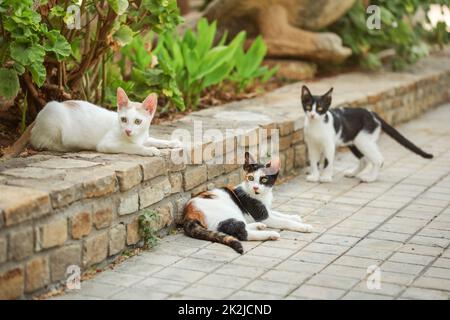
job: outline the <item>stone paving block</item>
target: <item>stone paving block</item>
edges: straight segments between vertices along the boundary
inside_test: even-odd
[[[234,300],[280,300],[283,296],[279,295],[275,295],[268,293],[258,293],[250,291],[241,290],[237,292],[228,297],[227,299]]]
[[[295,284],[284,283],[264,280],[255,280],[243,288],[243,290],[255,292],[262,292],[271,294],[284,296],[287,295],[296,288]]]
[[[446,291],[450,291],[450,279],[435,278],[429,277],[420,277],[420,278],[416,280],[413,284],[414,287],[418,287],[425,288],[440,290]]]
[[[157,254],[167,254],[176,255],[181,257],[185,257],[195,253],[200,250],[196,249],[198,248],[193,248],[179,245],[171,244],[170,245],[160,246],[162,247],[157,247],[153,249],[153,252]]]
[[[355,291],[352,291],[348,293],[341,299],[346,300],[393,300],[393,297],[385,295],[374,294]]]
[[[389,258],[389,262],[390,261],[401,263],[413,264],[422,265],[424,266],[429,264],[433,259],[433,257],[421,255],[412,254],[399,252],[395,252],[394,255]]]
[[[136,257],[137,262],[142,262],[147,264],[151,264],[165,266],[173,265],[176,262],[182,259],[182,257],[171,255],[154,254],[148,253],[144,253]]]
[[[207,275],[207,273],[205,272],[189,270],[172,267],[167,267],[158,272],[152,275],[156,278],[161,278],[171,280],[175,280],[187,282],[192,283]]]
[[[103,272],[94,278],[93,282],[94,282],[116,286],[129,287],[135,284],[136,284],[144,279],[144,277],[128,274],[123,274],[118,272],[112,271],[114,272]]]
[[[213,286],[209,286],[197,284],[195,284],[181,291],[180,290],[180,294],[190,296],[206,299],[223,299],[234,292],[234,289],[224,288],[218,288]]]
[[[241,257],[241,255],[237,253],[233,250],[230,247],[230,250],[224,251],[213,250],[207,249],[192,249],[196,251],[196,252],[191,255],[191,257],[196,258],[214,261],[219,262],[228,262],[233,260],[239,257]]]
[[[443,249],[441,248],[426,246],[414,244],[406,244],[401,247],[396,250],[396,251],[400,252],[416,254],[423,255],[433,256],[437,256],[443,252]]]
[[[411,237],[410,234],[391,232],[376,230],[368,235],[367,237],[371,239],[376,239],[389,241],[400,242],[404,242]]]
[[[301,298],[318,299],[320,300],[325,299],[329,300],[330,299],[338,299],[345,294],[345,290],[335,289],[310,285],[303,285],[292,293],[292,296],[300,297]]]
[[[249,255],[261,256],[266,257],[271,257],[276,258],[285,259],[294,254],[295,252],[296,251],[287,249],[279,248],[274,248],[262,246],[259,246],[255,248],[248,252]]]
[[[357,243],[360,239],[359,237],[339,236],[337,235],[325,234],[316,239],[316,242],[328,244],[344,246],[347,247],[352,246]]]
[[[291,260],[287,260],[276,266],[275,270],[278,270],[295,272],[311,274],[311,275],[318,272],[324,268],[327,265],[323,264],[304,262]]]
[[[337,276],[350,278],[361,279],[367,276],[367,269],[365,268],[359,268],[346,266],[336,265],[329,265],[321,271],[321,274],[324,274]]]
[[[428,277],[441,278],[446,279],[450,279],[450,269],[446,268],[431,267],[425,272],[424,276]],[[449,266],[446,267],[450,267],[450,264]]]
[[[137,261],[132,261],[124,263],[114,269],[119,273],[135,276],[143,277],[147,277],[163,269],[163,266],[145,263],[140,260],[135,260]]]
[[[166,299],[170,295],[166,293],[156,292],[150,289],[144,288],[127,288],[115,294],[110,297],[109,298],[109,299],[118,300],[159,300]]]
[[[256,266],[264,268],[269,268],[274,267],[274,266],[279,264],[282,260],[283,259],[265,257],[259,256],[245,255],[243,255],[233,260],[233,263],[242,265],[251,266]]]
[[[439,258],[434,262],[432,266],[434,267],[445,268],[450,268],[450,259],[448,258],[441,258],[443,257]]]
[[[389,241],[374,239],[363,239],[354,247],[361,247],[370,249],[381,250],[393,251],[402,246],[402,242]]]
[[[320,273],[320,274],[314,275],[311,279],[306,282],[306,284],[311,285],[323,287],[339,289],[344,290],[348,290],[358,283],[360,279],[342,277],[329,275]]]
[[[172,294],[178,292],[188,286],[190,284],[187,282],[179,281],[157,278],[149,277],[140,282],[132,287],[141,288],[148,288],[153,291],[167,293]]]
[[[407,289],[402,293],[401,297],[404,298],[414,299],[425,300],[449,300],[450,298],[450,293],[436,290],[420,288],[411,287]]]
[[[334,254],[340,255],[342,254],[350,248],[346,246],[341,246],[328,244],[324,244],[315,242],[315,243],[310,244],[303,248],[302,250],[304,251],[319,252],[317,253]]]
[[[197,270],[205,272],[211,272],[219,267],[223,265],[223,264],[224,263],[211,260],[199,259],[188,257],[177,262],[172,265],[173,267],[185,269],[192,270],[196,271]]]
[[[98,283],[94,281],[86,281],[81,283],[81,289],[83,293],[83,295],[104,299],[110,298],[110,297],[115,294],[125,289],[121,286],[101,283]],[[77,293],[78,290],[74,290],[74,293]]]
[[[258,266],[249,266],[231,263],[227,264],[226,264],[215,271],[218,274],[231,275],[247,278],[253,279],[258,277],[262,274],[266,272],[268,269]]]
[[[414,244],[418,244],[426,246],[446,248],[450,243],[450,239],[434,237],[428,237],[416,235],[408,241],[409,243]]]
[[[344,255],[340,257],[333,263],[336,265],[340,265],[352,267],[363,268],[367,269],[370,266],[376,265],[380,265],[382,261],[381,259],[377,260],[378,259],[373,259]]]
[[[236,276],[228,275],[213,274],[209,274],[209,275],[199,281],[198,284],[217,288],[217,290],[221,290],[223,288],[233,289],[237,290],[243,287],[251,281],[250,279]]]
[[[303,251],[301,251],[291,257],[292,260],[297,260],[305,262],[317,263],[322,264],[328,264],[332,262],[339,257],[337,256],[339,255],[330,254],[326,254],[315,252]]]
[[[260,278],[263,280],[278,282],[293,284],[299,285],[305,281],[305,280],[311,276],[310,274],[306,273],[298,272],[294,272],[279,270],[270,270],[262,275]]]

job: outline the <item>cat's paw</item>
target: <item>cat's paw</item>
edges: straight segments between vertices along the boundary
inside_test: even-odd
[[[360,174],[356,176],[358,177],[357,178],[361,180],[362,182],[369,183],[373,182],[377,180],[377,177],[373,175],[369,174]]]
[[[154,147],[150,147],[146,149],[145,154],[147,156],[159,156],[161,155],[161,151],[160,151],[156,148]]]
[[[319,175],[313,174],[311,174],[307,176],[306,179],[309,182],[318,182],[319,180]]]
[[[177,140],[172,140],[168,142],[169,149],[170,148],[183,148],[183,145],[181,141]]]
[[[302,222],[303,220],[300,215],[294,215],[292,216],[293,220],[294,220],[298,222]]]
[[[302,224],[298,229],[297,231],[305,233],[310,233],[314,230],[313,229],[312,225],[308,224]]]
[[[268,240],[272,240],[275,241],[280,239],[280,234],[277,232],[274,231],[270,232],[270,233],[268,237]]]
[[[320,182],[324,183],[328,183],[332,182],[332,176],[330,175],[322,175],[319,180],[320,180]]]
[[[257,230],[265,230],[267,227],[267,225],[263,223],[256,223],[255,225]]]
[[[350,169],[345,171],[344,172],[344,176],[350,178],[352,178],[356,176],[355,174],[355,170],[354,169]]]

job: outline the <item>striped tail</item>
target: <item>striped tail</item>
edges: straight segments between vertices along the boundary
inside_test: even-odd
[[[183,226],[186,234],[187,235],[193,238],[214,242],[220,243],[230,247],[242,255],[244,251],[242,245],[238,239],[234,237],[221,232],[211,231],[205,228],[198,220],[192,219],[186,219]]]
[[[410,141],[394,128],[384,121],[380,116],[375,113],[374,112],[375,117],[380,121],[382,129],[384,132],[400,144],[409,150],[427,159],[432,159],[433,155],[425,152]]]
[[[2,159],[5,160],[10,159],[16,157],[26,148],[30,141],[31,133],[31,131],[35,124],[35,122],[31,123],[33,124],[30,124],[18,140],[11,146],[5,149],[3,155]]]

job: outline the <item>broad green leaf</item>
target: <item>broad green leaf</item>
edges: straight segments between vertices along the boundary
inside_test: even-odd
[[[123,15],[126,11],[129,5],[128,1],[126,0],[108,0],[108,2],[111,7],[118,16]]]
[[[0,68],[0,79],[2,79],[0,82],[0,97],[3,97],[8,99],[13,98],[16,96],[19,91],[20,88],[18,76],[15,70],[12,69]]]
[[[28,67],[32,75],[33,81],[40,87],[44,84],[46,77],[46,70],[43,64],[37,63],[33,64]]]
[[[124,46],[132,42],[134,35],[134,33],[130,27],[126,25],[121,25],[119,29],[114,33],[113,37],[115,41],[117,41],[120,46]]]
[[[53,52],[55,54],[58,61],[62,61],[64,58],[69,56],[72,52],[71,46],[70,45],[67,41],[64,36],[63,36],[56,30],[52,30],[46,34],[47,39],[45,41],[44,46],[44,50]]]

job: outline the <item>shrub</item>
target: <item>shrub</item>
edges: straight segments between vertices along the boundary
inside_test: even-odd
[[[115,51],[132,41],[136,33],[144,28],[162,33],[172,29],[181,21],[178,12],[176,0],[85,0],[81,2],[74,0],[49,0],[45,1],[23,0],[2,0],[0,4],[0,75],[11,81],[0,81],[0,97],[13,97],[21,92],[17,100],[27,96],[29,114],[33,119],[39,110],[49,99],[64,100],[71,98],[79,98],[99,103],[105,100],[106,90],[107,68]],[[70,10],[70,5],[78,5],[79,2],[79,20],[75,10]],[[72,28],[70,23],[79,24],[80,28]]]
[[[413,63],[428,54],[427,39],[444,42],[447,35],[442,30],[437,32],[434,38],[424,28],[423,24],[415,21],[414,16],[420,8],[427,11],[431,2],[435,3],[440,1],[406,0],[374,0],[370,1],[370,5],[376,5],[380,8],[381,18],[381,29],[370,30],[366,24],[366,7],[363,0],[357,0],[355,4],[349,12],[334,25],[330,27],[331,31],[335,32],[341,36],[345,45],[349,46],[357,60],[361,65],[369,69],[378,69],[381,65],[381,60],[379,53],[384,50],[394,48],[395,54],[392,59],[392,67],[395,69],[401,69],[408,64]],[[442,0],[439,2],[450,4],[449,0]]]

